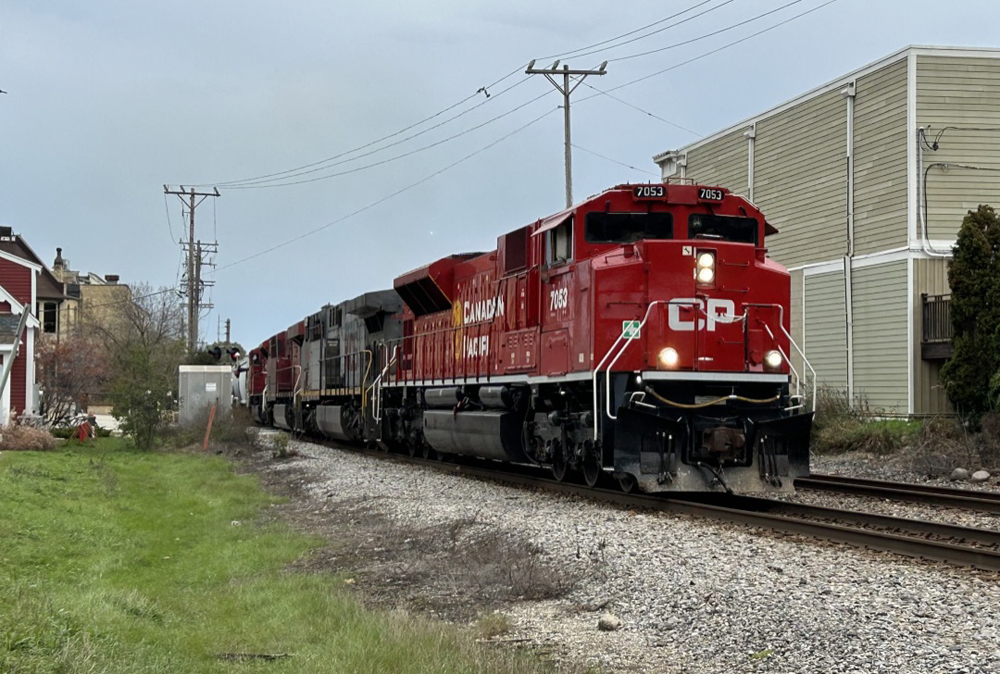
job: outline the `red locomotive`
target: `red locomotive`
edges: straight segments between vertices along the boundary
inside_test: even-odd
[[[636,486],[645,491],[704,491],[722,488],[743,493],[791,489],[792,478],[808,473],[808,445],[812,416],[791,389],[789,320],[790,280],[786,270],[766,257],[765,236],[776,232],[752,203],[722,188],[670,183],[617,186],[563,211],[499,237],[496,251],[449,256],[396,278],[393,291],[378,291],[322,310],[251,351],[250,402],[260,420],[291,429],[429,455],[465,455],[549,467],[558,480],[577,473],[590,486],[609,473],[627,490]]]

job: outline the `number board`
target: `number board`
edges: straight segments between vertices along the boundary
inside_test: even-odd
[[[724,192],[722,189],[710,188],[699,188],[698,195],[698,199],[702,201],[708,201],[719,202],[724,199]]]
[[[633,187],[633,197],[636,199],[661,199],[665,197],[665,190],[664,185],[650,184],[648,185],[639,185]]]

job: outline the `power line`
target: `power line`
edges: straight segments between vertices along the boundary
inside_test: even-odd
[[[166,193],[164,195],[164,202],[166,215],[171,243],[172,245],[176,245],[177,241],[174,237],[172,230],[172,224],[169,211],[169,207]]]
[[[556,111],[559,108],[553,108],[518,128],[437,171],[415,182],[352,212],[314,229],[263,250],[225,265],[217,267],[216,272],[233,267],[294,243],[317,233],[364,212],[414,188],[455,167],[511,137],[525,130],[539,121]]]
[[[552,58],[558,58],[575,57],[585,55],[577,53],[617,41],[622,38],[630,36],[662,23],[670,20],[711,2],[713,0],[704,0],[679,12],[615,37],[605,40],[583,47],[571,51],[539,57],[537,60],[546,60]]]
[[[694,38],[655,49],[624,56],[608,59],[609,63],[637,58],[647,56],[690,44],[718,35],[759,20],[803,1],[804,0],[793,0],[784,5],[723,28]]]
[[[759,36],[837,2],[839,0],[829,0],[815,7],[744,37],[721,46],[687,60],[616,86],[603,92],[584,98],[580,102],[639,83],[657,76],[680,68],[684,66],[720,52]]]
[[[465,103],[479,95],[478,91],[463,99],[427,117],[400,130],[364,144],[318,161],[290,169],[269,174],[236,180],[213,183],[204,183],[196,186],[216,185],[224,187],[236,184],[257,181],[297,172],[325,164],[391,139],[434,119]],[[400,141],[385,146],[373,152],[388,148],[416,137],[450,122],[480,107],[489,101],[518,86],[530,78],[525,78],[517,83],[495,94],[488,96],[480,103],[440,123]],[[486,91],[521,71],[523,65],[492,83],[479,90]]]
[[[323,166],[403,134],[464,104],[481,93],[486,93],[486,99],[478,104],[433,126],[405,138],[340,163],[346,163],[400,144],[447,124],[469,113],[526,81],[526,78],[499,92],[491,95],[489,90],[520,71],[522,67],[518,67],[492,83],[480,88],[474,93],[434,114],[391,134],[321,160],[283,171],[236,180],[200,184],[195,186],[201,187],[211,185],[221,187],[230,187],[257,182],[273,182],[266,179],[304,175],[309,169],[322,170]],[[703,0],[679,12],[616,37],[566,53],[570,54],[583,51],[615,41],[663,23],[707,4],[712,0]],[[725,2],[684,20],[614,46],[621,46],[653,35],[727,5],[736,0],[725,0]]]
[[[639,168],[611,158],[573,143],[573,147],[587,153],[608,161],[633,170],[639,172],[654,176],[660,178],[659,174]]]
[[[594,91],[637,111],[700,138],[703,134],[687,128],[657,115],[596,87],[590,84],[584,83],[585,86]],[[594,97],[588,97],[580,101],[589,100]]]
[[[547,96],[551,92],[547,91],[506,112],[496,116],[477,125],[445,138],[413,150],[375,162],[334,173],[305,179],[286,182],[263,182],[251,184],[233,185],[227,189],[255,189],[281,187],[310,183],[359,172],[399,160],[441,145],[484,127],[530,105]],[[333,167],[332,166],[303,172],[298,176]],[[288,176],[284,179],[291,178],[297,176]],[[347,162],[339,162],[337,165]]]

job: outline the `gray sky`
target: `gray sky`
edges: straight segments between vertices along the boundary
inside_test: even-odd
[[[535,59],[596,44],[700,4],[662,27],[711,9],[696,19],[616,49],[563,61],[580,68],[697,38],[787,4],[793,0],[636,0],[632,3],[427,0],[352,3],[231,1],[154,3],[119,0],[8,2],[0,5],[0,88],[10,93],[0,97],[0,223],[13,226],[50,265],[58,245],[77,270],[119,274],[123,281],[173,286],[178,280],[183,219],[177,197],[164,201],[162,184],[213,184],[280,172],[323,160],[396,132],[442,110]],[[334,161],[342,162],[404,138],[487,100],[455,121],[382,151],[291,179],[306,180],[382,162],[468,130],[459,138],[365,170],[293,186],[223,191],[198,208],[198,237],[220,242],[213,311],[202,319],[202,337],[214,341],[218,316],[233,319],[233,337],[250,347],[322,306],[390,285],[396,275],[453,252],[490,249],[499,235],[563,207],[561,100],[545,78],[517,73],[455,109],[384,143]],[[682,127],[705,135],[911,44],[995,46],[1000,7],[996,0],[969,0],[950,3],[837,0],[832,4],[738,45],[614,92],[618,98]],[[584,86],[573,97],[573,143],[638,170],[574,149],[575,196],[578,200],[620,182],[657,179],[651,155],[691,142],[698,136],[605,97]],[[819,6],[827,0],[800,0],[781,11],[715,36],[639,58],[609,63],[606,76],[586,81],[605,90],[678,64]],[[284,247],[276,246],[380,201],[525,126],[547,112],[552,113],[477,155],[401,194]],[[478,129],[469,130],[542,94],[542,99]]]

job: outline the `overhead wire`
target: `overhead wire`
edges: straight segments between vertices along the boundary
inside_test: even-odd
[[[736,23],[700,36],[655,49],[619,57],[610,58],[606,61],[609,63],[616,62],[638,58],[654,54],[695,43],[735,29],[759,20],[797,4],[804,0],[791,0],[791,2]]]
[[[697,137],[704,135],[646,110],[617,96],[609,93],[584,81],[583,86],[593,90],[599,94],[603,95],[624,105],[637,111]],[[588,100],[594,97],[589,97],[581,100]]]
[[[553,108],[523,125],[454,162],[428,175],[423,178],[343,216],[295,237],[261,251],[216,268],[214,273],[230,268],[292,244],[322,231],[371,209],[430,180],[480,154],[528,128],[560,108]]]
[[[574,143],[570,143],[572,147],[605,160],[633,170],[639,172],[658,177],[660,176],[653,172],[638,168],[629,164],[616,160]]]
[[[585,98],[580,101],[589,100],[597,96],[622,89],[672,71],[720,52],[767,33],[787,24],[804,17],[837,2],[839,0],[828,0],[817,6],[809,9],[756,32],[738,39],[684,61],[613,87]]]
[[[172,245],[178,245],[178,242],[174,238],[172,227],[167,196],[168,195],[164,194],[164,202],[167,221],[170,239]]]
[[[219,187],[232,187],[249,183],[272,182],[285,178],[321,170],[325,167],[347,163],[401,144],[451,122],[467,114],[530,79],[525,78],[499,92],[490,95],[489,90],[520,71],[522,65],[492,83],[480,88],[474,93],[440,111],[402,129],[381,138],[321,160],[282,171],[236,180],[195,184],[200,187],[211,185]],[[716,6],[681,21],[605,49],[586,52],[590,48],[610,43],[682,15],[706,4],[712,0],[704,0],[681,11],[642,27],[610,39],[565,54],[571,54],[582,51],[586,54],[595,53],[643,39],[696,18],[729,4],[736,0],[727,0]],[[407,137],[335,164],[331,163],[400,135],[429,121],[469,101],[483,91],[487,93],[487,99],[435,125]]]
[[[494,82],[482,88],[478,91],[447,107],[404,128],[380,138],[321,160],[290,169],[273,173],[236,180],[197,184],[196,187],[215,186],[223,187],[234,184],[250,182],[283,175],[322,165],[368,148],[403,134],[460,106],[479,95],[480,91],[487,90],[494,87],[522,70],[525,66],[519,66]],[[480,103],[445,121],[411,137],[425,133],[466,114],[524,82],[522,81],[486,98]],[[405,141],[401,141],[388,145],[384,149]]]
[[[289,176],[285,177],[286,182],[263,182],[251,184],[231,186],[227,189],[257,189],[289,186],[309,183],[350,174],[362,171],[396,161],[444,144],[475,131],[512,114],[526,107],[551,94],[549,90],[507,111],[465,130],[416,149],[375,162],[334,173],[300,180],[289,181],[286,179],[297,176]],[[313,169],[298,175],[304,175],[319,170],[325,170],[333,165],[318,169]]]
[[[628,41],[602,49],[594,50],[594,48],[603,46],[640,32],[676,18],[707,4],[713,0],[703,0],[676,13],[615,37],[595,43],[591,45],[566,52],[539,57],[535,60],[546,60],[552,58],[564,58],[569,57],[578,58],[628,44],[661,32],[701,16],[729,4],[735,0],[727,0],[721,4],[706,11],[677,23]]]

